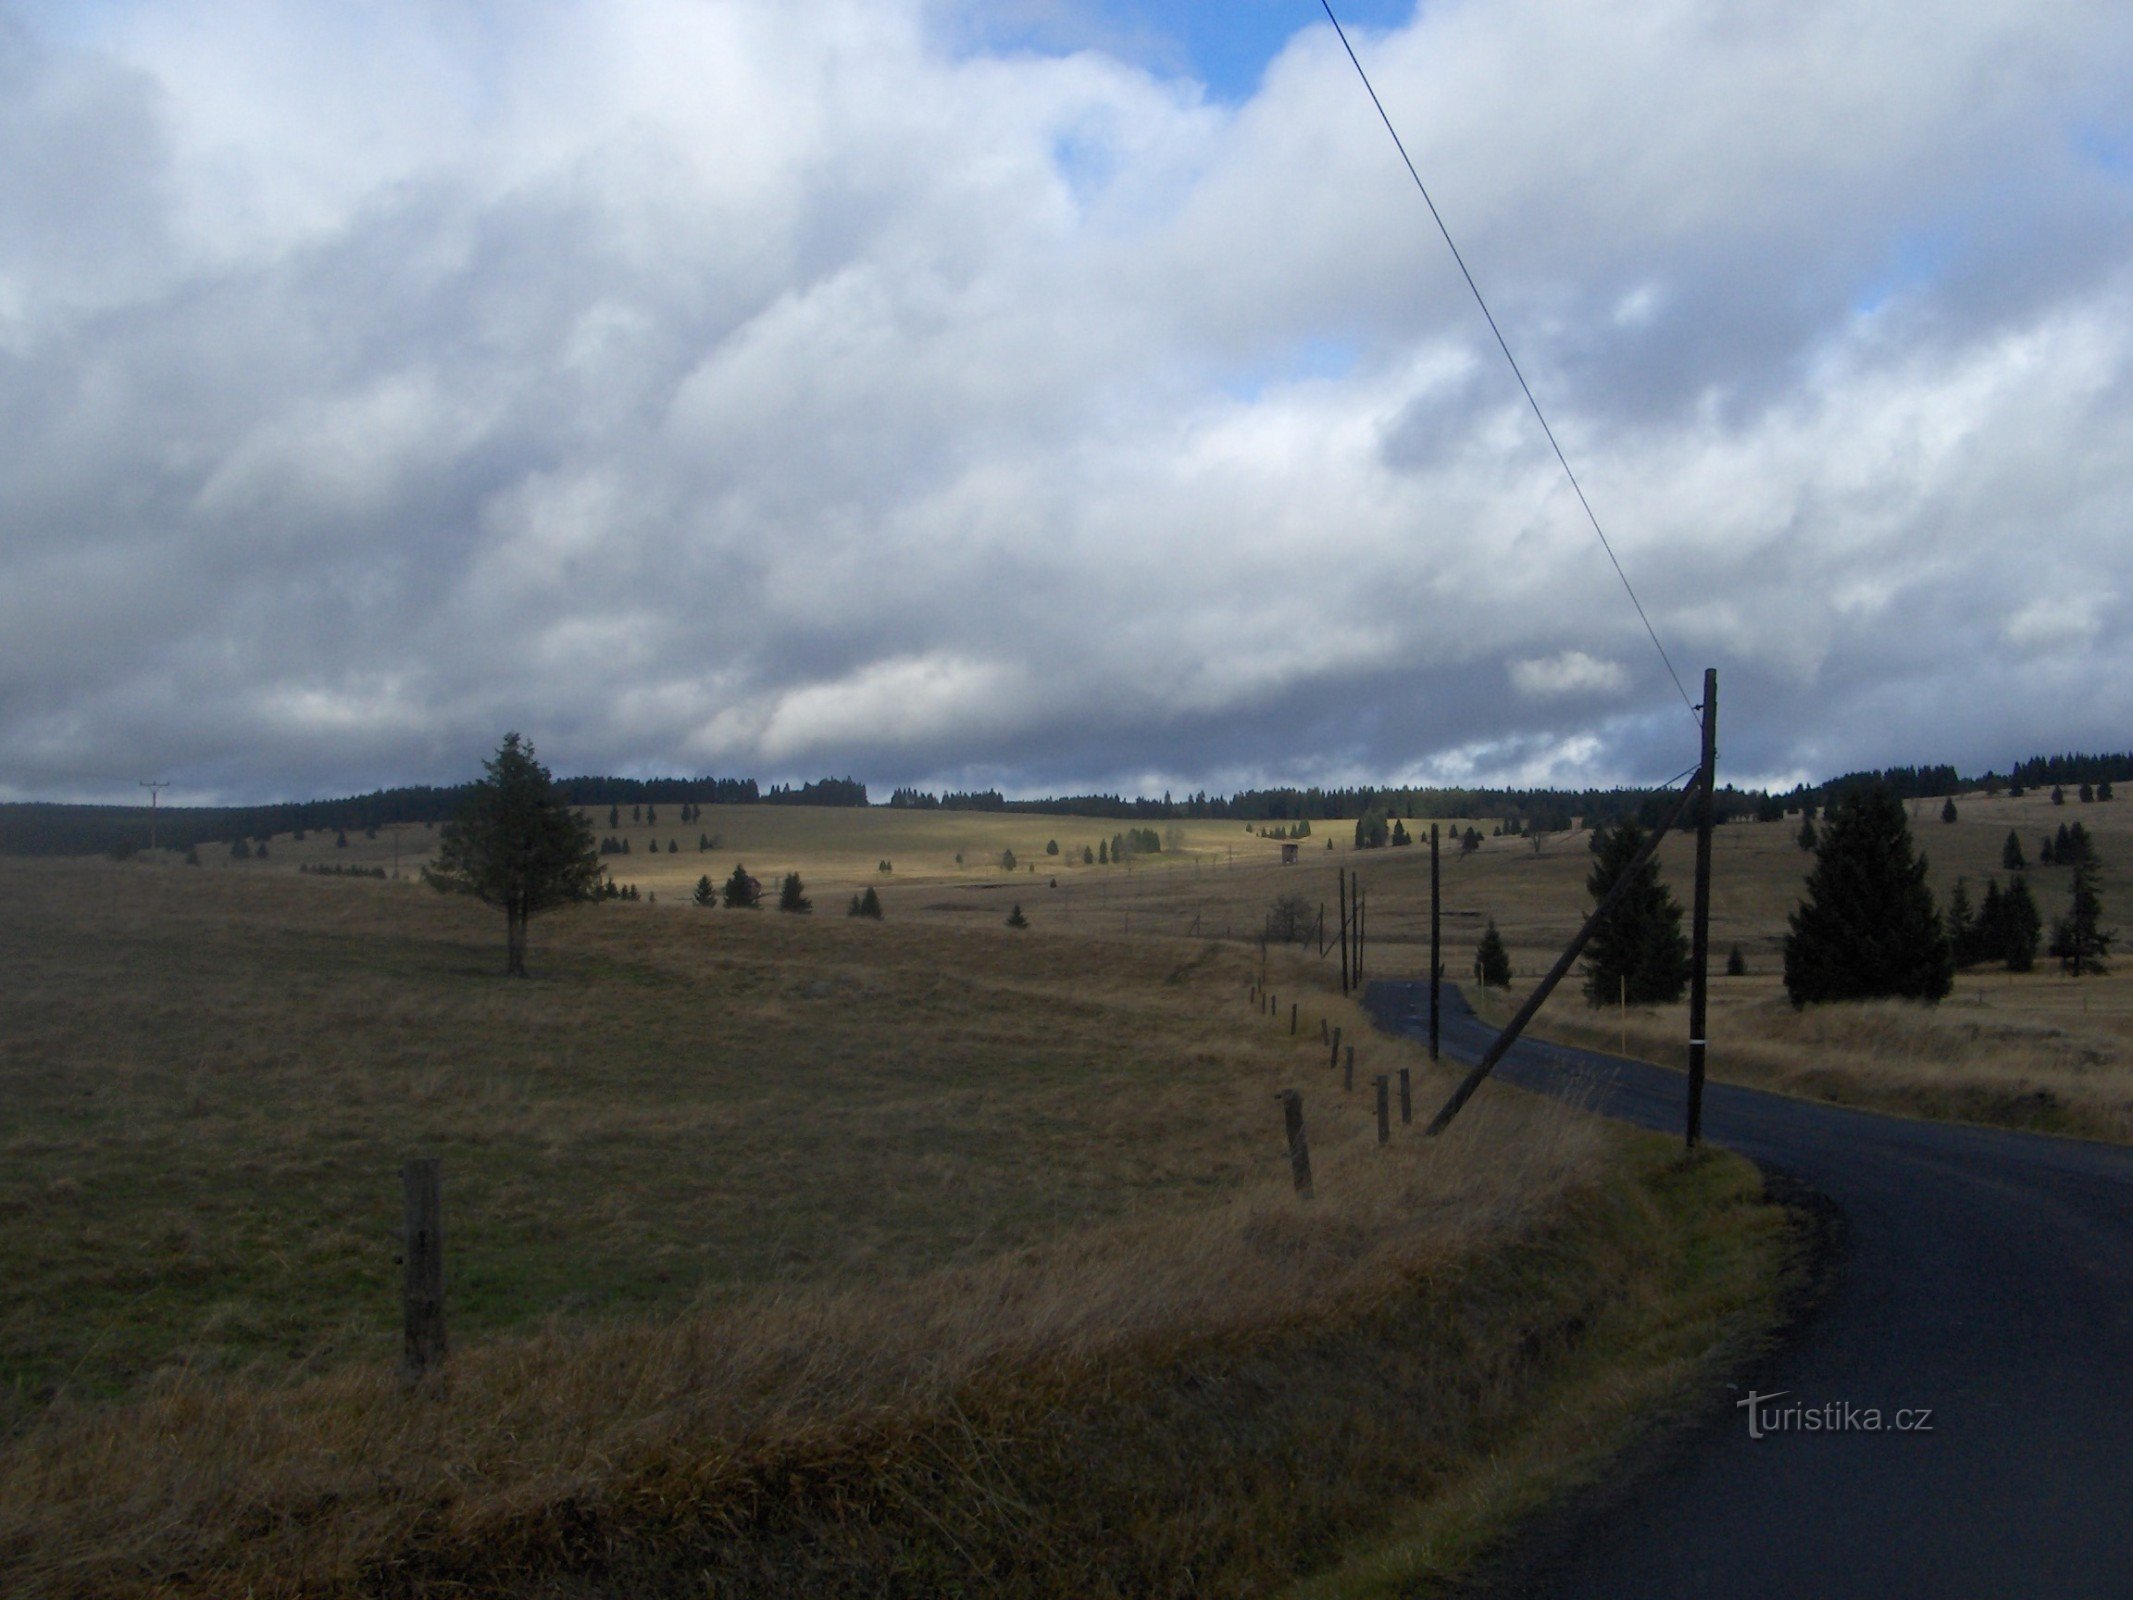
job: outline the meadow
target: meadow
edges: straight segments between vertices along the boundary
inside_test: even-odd
[[[502,979],[501,916],[413,883],[299,875],[306,845],[364,865],[392,841],[275,841],[265,862],[0,862],[8,988],[0,1061],[10,1109],[0,1173],[0,1264],[17,1291],[0,1317],[0,1576],[20,1595],[695,1592],[1252,1593],[1307,1579],[1334,1594],[1452,1574],[1550,1488],[1599,1471],[1611,1449],[1769,1325],[1793,1242],[1741,1162],[1698,1160],[1508,1090],[1489,1094],[1445,1141],[1377,1143],[1367,1092],[1341,1093],[1317,1034],[1324,1023],[1360,1044],[1359,1078],[1408,1067],[1425,1107],[1445,1083],[1407,1044],[1373,1037],[1314,956],[1156,931],[1200,897],[1243,907],[1296,867],[1227,865],[1227,826],[1192,855],[1044,877],[1026,933],[1002,927],[1000,874],[896,871],[881,924],[837,915],[838,860],[873,871],[886,834],[807,847],[807,816],[706,814],[763,863],[811,873],[819,915],[699,910],[681,898],[569,908],[535,920],[528,983]],[[411,1153],[442,1158],[452,1352],[443,1386],[408,1397],[396,1385],[398,1166]],[[1305,1089],[1318,1198],[1291,1193],[1275,1090]],[[954,818],[935,846],[1052,836],[1056,819]],[[1257,978],[1301,1005],[1297,1032],[1246,1002]]]
[[[984,813],[741,807],[709,810],[706,823],[685,829],[622,824],[633,853],[609,861],[616,875],[667,901],[685,901],[701,873],[718,882],[741,860],[772,886],[783,871],[800,870],[825,911],[872,883],[896,917],[983,926],[1020,902],[1039,930],[1250,938],[1276,895],[1297,894],[1335,920],[1334,868],[1357,870],[1370,898],[1371,976],[1414,977],[1427,971],[1428,818],[1414,821],[1421,845],[1356,852],[1352,822],[1318,822],[1293,865],[1280,865],[1281,846],[1236,821],[1167,823],[1175,848],[1117,865],[1082,866],[1079,852],[1127,826],[1103,819]],[[1899,1003],[1793,1010],[1782,993],[1782,941],[1812,858],[1796,846],[1797,820],[1730,823],[1714,835],[1711,1072],[1725,1079],[1883,1109],[2115,1139],[2133,1138],[2133,969],[2122,959],[2105,976],[2067,979],[2046,956],[2026,975],[1985,966],[1960,973],[1953,995],[1936,1008]],[[1446,839],[1442,856],[1445,960],[1454,981],[1467,977],[1480,932],[1493,918],[1513,953],[1515,1001],[1574,932],[1587,909],[1588,832],[1529,837],[1495,836],[1495,819],[1438,819]],[[2069,871],[2039,864],[2041,842],[2063,823],[2081,821],[2100,851],[2106,925],[2124,925],[2133,902],[2133,808],[2122,802],[2053,805],[2045,791],[2020,796],[1961,795],[1955,824],[1940,822],[1940,801],[1911,801],[1912,828],[1941,904],[1962,879],[1975,905],[1989,876],[2006,882],[2000,851],[2010,830],[2021,840],[2032,890],[2046,923],[2064,909]],[[1551,1038],[1615,1047],[1664,1064],[1681,1063],[1687,1031],[1683,1006],[1595,1011],[1569,982],[1535,1024]],[[277,840],[274,861],[341,859],[386,866],[392,841],[354,838],[346,851],[316,833],[302,845]],[[1661,872],[1683,905],[1688,902],[1693,841],[1680,835],[1662,846]],[[1485,836],[1478,852],[1462,853],[1453,836],[1471,826]],[[1726,977],[1725,957],[1738,946],[1747,972]],[[721,838],[717,852],[694,852],[705,828]],[[1510,1007],[1473,993],[1487,1014],[1507,1017]],[[404,854],[423,848],[422,830],[406,829]],[[681,854],[652,853],[652,841],[679,840]],[[1018,857],[1014,875],[998,869],[1003,849]],[[270,871],[265,863],[226,863],[239,870]]]

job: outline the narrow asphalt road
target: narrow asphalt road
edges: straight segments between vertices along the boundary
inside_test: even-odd
[[[1868,1114],[1712,1082],[1705,1097],[1706,1136],[1828,1197],[1845,1218],[1846,1245],[1813,1312],[1752,1384],[1769,1401],[1735,1406],[1682,1442],[1627,1493],[1601,1499],[1517,1576],[1509,1593],[1571,1597],[1787,1597],[2133,1597],[2133,1149]],[[1687,1080],[1680,1074],[1588,1051],[1529,1041],[1519,1044],[1497,1073],[1527,1089],[1575,1095],[1615,1118],[1679,1133]],[[1375,982],[1367,1000],[1381,1027],[1425,1034],[1426,987]],[[1454,1060],[1475,1061],[1494,1034],[1447,988],[1443,1047]]]

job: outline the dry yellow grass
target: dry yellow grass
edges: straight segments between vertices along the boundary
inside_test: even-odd
[[[1365,1095],[1338,1092],[1315,1037],[1320,1016],[1360,1035],[1360,1013],[1318,992],[1319,963],[1277,951],[1266,975],[1304,1001],[1300,1039],[1244,1003],[1257,954],[1240,945],[928,923],[590,906],[536,922],[533,983],[502,981],[496,914],[405,885],[113,864],[0,863],[10,972],[0,1070],[15,1112],[0,1189],[0,1251],[17,1294],[2,1323],[14,1411],[0,1458],[0,1567],[12,1595],[556,1592],[557,1583],[687,1581],[698,1592],[831,1592],[880,1580],[1049,1594],[1248,1592],[1326,1558],[1523,1425],[1557,1362],[1631,1302],[1665,1321],[1684,1251],[1666,1229],[1704,1228],[1733,1249],[1721,1323],[1697,1324],[1696,1349],[1749,1323],[1767,1304],[1773,1225],[1736,1169],[1623,1176],[1623,1143],[1570,1111],[1509,1093],[1485,1097],[1448,1140],[1376,1146]],[[392,1384],[394,1165],[413,1148],[444,1152],[455,1347],[445,1394],[405,1400]],[[1273,1089],[1306,1088],[1320,1199],[1290,1195]],[[1364,1038],[1363,1074],[1416,1060],[1405,1045]],[[1647,1190],[1685,1182],[1717,1187],[1665,1216]]]

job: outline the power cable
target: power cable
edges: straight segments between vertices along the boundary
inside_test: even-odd
[[[1329,1],[1320,1],[1393,143],[1440,232],[1560,464],[1576,496],[1693,720],[1698,710],[1673,665],[1511,349],[1357,55]]]

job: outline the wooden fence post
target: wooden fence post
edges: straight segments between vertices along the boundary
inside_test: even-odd
[[[1295,1036],[1298,1030],[1299,1010],[1299,1002],[1292,1001],[1289,1023],[1289,1032],[1291,1036]]]
[[[1402,1066],[1398,1073],[1401,1121],[1403,1125],[1410,1125],[1413,1119],[1410,1069]]]
[[[1291,1089],[1278,1092],[1276,1098],[1282,1102],[1293,1184],[1297,1194],[1305,1198],[1312,1198],[1314,1193],[1300,1092]]]
[[[443,1364],[446,1353],[443,1254],[441,1231],[441,1171],[437,1158],[413,1158],[403,1163],[403,1295],[404,1327],[401,1377],[403,1388],[414,1389]]]
[[[1353,1087],[1355,1056],[1355,1047],[1351,1044],[1346,1047],[1343,1084],[1344,1090],[1352,1091]]]
[[[1330,1047],[1329,1068],[1337,1066],[1341,1047],[1341,1029],[1337,1027],[1333,1029]]]
[[[1389,1099],[1389,1080],[1386,1074],[1376,1074],[1374,1079],[1378,1144],[1383,1145],[1389,1142],[1390,1134]]]

